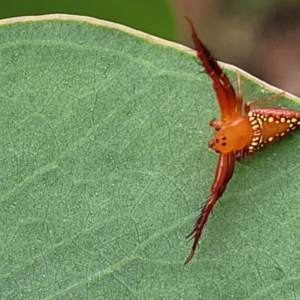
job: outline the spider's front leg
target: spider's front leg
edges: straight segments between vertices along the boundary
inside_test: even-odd
[[[221,118],[224,120],[231,116],[231,114],[235,111],[237,103],[235,102],[237,101],[234,89],[227,76],[222,70],[215,59],[212,56],[208,50],[204,45],[199,39],[196,32],[192,22],[187,16],[186,18],[190,27],[191,34],[198,57],[202,64],[206,72],[213,82],[213,87],[216,94],[220,109],[221,114]]]
[[[234,89],[227,76],[219,66],[217,62],[199,39],[191,20],[187,18],[190,28],[197,55],[203,66],[208,76],[212,79],[214,91],[215,91],[220,109],[221,116],[220,121],[214,120],[210,122],[210,126],[214,128],[214,138],[209,143],[209,147],[219,153],[219,158],[213,183],[211,187],[211,195],[204,205],[193,230],[189,235],[194,237],[194,240],[191,251],[185,262],[186,265],[193,257],[203,229],[206,222],[216,202],[223,194],[230,179],[231,179],[235,164],[236,154],[238,154],[248,145],[251,134],[251,127],[246,117],[241,114],[242,101],[242,97],[241,93],[236,96]]]
[[[189,256],[186,258],[185,263],[186,264],[193,258],[197,245],[201,236],[202,231],[207,220],[214,206],[217,201],[222,195],[226,188],[227,184],[231,178],[234,169],[235,161],[235,152],[233,151],[229,153],[220,153],[215,175],[213,183],[211,187],[211,195],[203,207],[200,215],[197,220],[194,228],[190,234],[186,237],[194,236],[194,241]]]

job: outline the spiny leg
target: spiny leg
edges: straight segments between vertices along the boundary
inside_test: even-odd
[[[227,118],[235,110],[236,106],[236,97],[235,92],[226,74],[221,69],[216,61],[211,55],[207,49],[199,39],[196,32],[192,22],[187,16],[186,18],[190,27],[191,33],[197,54],[198,58],[202,63],[207,73],[213,81],[213,87],[217,96],[221,112],[221,115],[223,119]]]
[[[236,156],[235,152],[231,151],[233,152],[228,153],[229,158],[228,161],[228,166],[226,174],[225,183],[224,181],[223,189],[221,191],[220,197],[221,197],[226,188],[228,182],[230,181],[234,171],[235,166]]]
[[[226,188],[227,184],[231,178],[234,169],[235,161],[235,152],[231,152],[226,154],[222,153],[220,154],[216,170],[214,181],[211,187],[211,196],[206,202],[201,212],[199,217],[193,230],[187,237],[194,235],[194,240],[191,251],[186,259],[184,264],[187,264],[193,257],[203,229],[206,222],[214,206],[217,201],[222,195]]]

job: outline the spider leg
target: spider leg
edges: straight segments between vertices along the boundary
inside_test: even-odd
[[[236,107],[236,111],[238,114],[242,114],[242,108],[243,100],[242,89],[240,75],[236,69],[237,82],[237,86],[236,101],[237,102]]]
[[[204,45],[199,39],[196,32],[192,22],[187,16],[186,18],[190,27],[192,37],[198,57],[202,64],[206,72],[213,81],[213,87],[215,91],[218,101],[221,112],[222,119],[225,119],[231,115],[231,113],[235,111],[236,105],[236,97],[235,92],[226,74],[222,70],[219,66],[215,59],[212,57],[210,53]]]
[[[200,214],[199,218],[197,219],[195,227],[192,231],[187,237],[193,236],[194,240],[191,251],[186,259],[184,264],[187,264],[193,257],[203,229],[206,222],[214,206],[217,201],[222,195],[226,188],[227,184],[231,178],[234,170],[235,162],[235,154],[233,151],[229,153],[220,153],[215,175],[213,183],[211,187],[211,195],[203,207]]]
[[[245,103],[245,108],[244,106],[245,114],[248,114],[251,110],[251,106],[261,103],[270,101],[271,100],[275,99],[283,95],[285,93],[284,91],[270,96],[268,97],[263,98],[255,100],[252,100]]]

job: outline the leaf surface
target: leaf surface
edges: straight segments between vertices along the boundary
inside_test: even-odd
[[[0,299],[298,299],[300,294],[299,274],[300,240],[300,171],[300,132],[295,132],[250,158],[237,164],[232,180],[209,220],[194,259],[189,265],[182,265],[192,243],[184,239],[192,228],[199,209],[208,195],[217,159],[216,155],[206,147],[212,132],[207,123],[219,114],[217,104],[209,79],[190,52],[185,48],[107,23],[86,18],[49,16],[42,18],[18,19],[0,24],[0,133],[0,186],[1,190],[0,207]],[[245,100],[265,97],[273,91],[247,76],[242,78]],[[300,110],[300,104],[289,97],[282,97],[275,103]],[[226,70],[234,83],[235,72]]]

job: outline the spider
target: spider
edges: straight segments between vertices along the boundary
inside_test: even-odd
[[[194,228],[187,237],[193,237],[194,241],[190,252],[184,263],[187,264],[193,257],[203,229],[214,206],[225,190],[227,185],[231,178],[234,170],[236,158],[245,158],[260,149],[280,138],[300,125],[300,112],[284,108],[275,107],[261,108],[251,108],[254,103],[263,102],[277,97],[283,93],[266,98],[245,103],[244,108],[241,87],[240,79],[237,75],[237,93],[234,89],[227,76],[223,71],[207,49],[199,39],[191,20],[186,17],[191,30],[191,34],[198,57],[202,64],[207,74],[212,80],[214,89],[218,102],[220,110],[220,120],[212,119],[209,124],[214,129],[214,137],[208,143],[209,147],[219,154],[218,161],[213,182],[210,189],[211,194],[205,203],[195,224]]]

